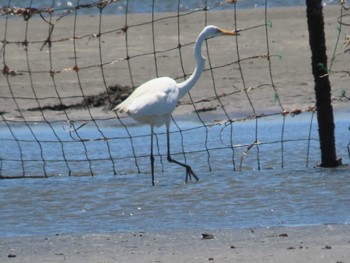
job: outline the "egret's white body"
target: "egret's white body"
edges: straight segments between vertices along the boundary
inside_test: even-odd
[[[197,65],[193,73],[188,79],[181,83],[177,83],[174,79],[167,77],[156,78],[148,81],[140,86],[125,100],[113,109],[119,113],[124,113],[141,123],[150,125],[151,129],[151,154],[150,154],[152,173],[152,183],[154,186],[154,168],[153,145],[154,126],[159,127],[166,123],[167,137],[167,143],[168,153],[167,157],[168,161],[182,166],[186,168],[186,181],[192,176],[197,180],[199,180],[189,165],[179,162],[171,158],[170,151],[170,135],[169,131],[170,125],[171,115],[176,107],[178,102],[195,84],[199,78],[205,66],[205,57],[202,56],[201,51],[201,47],[205,39],[222,35],[237,35],[237,32],[221,29],[215,26],[206,26],[199,35],[196,41],[194,51],[194,55]]]
[[[160,78],[152,79],[138,87],[130,96],[114,109],[121,113],[127,113],[131,117],[141,123],[147,124],[158,127],[167,122],[176,106],[179,98],[179,90],[176,82],[174,79],[167,77],[162,77]]]

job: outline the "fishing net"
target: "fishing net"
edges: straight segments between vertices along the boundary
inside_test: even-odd
[[[311,72],[306,72],[302,64],[310,64],[308,56],[299,61],[297,54],[308,50],[307,32],[294,32],[292,25],[276,35],[274,21],[279,21],[278,13],[265,4],[254,9],[242,9],[239,1],[206,2],[189,7],[179,1],[167,12],[159,8],[158,1],[144,1],[149,8],[147,13],[138,13],[131,1],[108,0],[95,2],[59,4],[55,1],[45,1],[45,7],[31,1],[20,7],[13,6],[10,1],[0,9],[1,62],[2,68],[0,87],[0,127],[1,131],[0,178],[47,177],[52,176],[150,173],[149,158],[150,129],[110,110],[122,101],[143,82],[156,77],[170,76],[180,82],[188,78],[194,69],[193,46],[198,33],[208,24],[241,31],[238,37],[221,37],[207,40],[203,46],[202,51],[207,60],[205,69],[198,83],[180,102],[173,115],[171,127],[171,143],[174,156],[192,164],[193,170],[206,171],[278,168],[315,165],[319,159],[319,149]],[[330,76],[338,83],[333,90],[334,103],[348,109],[349,51],[348,7],[343,4],[332,8],[326,19],[333,27]],[[165,131],[164,127],[156,130],[156,154],[157,171],[167,172]],[[343,154],[348,150],[348,125],[341,122],[338,147]],[[297,17],[305,17],[304,9],[295,9]],[[293,17],[291,23],[306,23]]]

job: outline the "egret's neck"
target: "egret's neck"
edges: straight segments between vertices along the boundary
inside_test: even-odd
[[[184,96],[195,84],[198,80],[201,75],[205,65],[205,58],[201,53],[201,48],[203,43],[205,39],[205,36],[201,34],[197,38],[194,50],[194,56],[196,60],[196,64],[197,64],[194,71],[190,77],[186,80],[184,82],[178,83],[179,91],[179,96],[180,98]]]

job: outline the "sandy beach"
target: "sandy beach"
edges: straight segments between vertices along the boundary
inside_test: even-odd
[[[30,263],[43,262],[71,262],[75,263],[120,262],[220,262],[274,262],[327,263],[331,262],[338,263],[346,263],[350,257],[350,228],[346,225],[326,225],[322,226],[298,227],[281,227],[257,229],[252,228],[247,229],[204,231],[171,231],[164,233],[150,233],[146,232],[132,233],[93,234],[81,235],[59,235],[53,236],[0,238],[0,262],[26,262]]]
[[[184,74],[191,74],[195,66],[193,55],[193,42],[206,23],[213,24],[224,28],[233,29],[235,20],[233,11],[207,12],[199,12],[179,17],[180,32],[178,36],[178,21],[176,15],[167,13],[155,14],[153,28],[151,14],[129,15],[126,23],[124,16],[104,15],[100,24],[98,16],[79,16],[75,22],[74,16],[67,16],[57,21],[53,19],[54,29],[51,36],[52,44],[51,48],[44,44],[48,36],[49,24],[37,16],[30,19],[26,30],[26,23],[22,18],[8,20],[6,38],[9,42],[4,49],[4,61],[13,75],[6,79],[1,74],[1,110],[6,119],[17,119],[21,117],[18,111],[28,120],[43,120],[43,113],[46,119],[70,119],[115,117],[114,113],[106,112],[105,108],[90,106],[81,110],[74,109],[70,110],[71,106],[106,91],[109,86],[120,85],[128,87],[136,87],[148,80],[157,76],[169,76],[182,81]],[[182,115],[192,113],[196,110],[205,109],[215,115],[224,115],[223,106],[233,117],[252,114],[253,110],[243,89],[248,89],[251,102],[257,114],[278,113],[284,110],[306,109],[315,104],[313,77],[311,73],[311,64],[305,9],[300,7],[270,8],[267,14],[268,36],[265,31],[265,9],[237,10],[237,28],[243,30],[237,40],[233,37],[220,37],[208,41],[208,51],[202,50],[207,57],[206,69],[199,81],[190,92],[193,101],[197,102],[194,108],[189,97],[185,96],[181,101],[182,105],[176,109],[174,115]],[[350,29],[344,26],[339,37],[338,48],[335,49],[339,33],[337,20],[340,15],[340,6],[326,6],[325,11],[325,26],[329,59],[337,53],[331,70],[344,72],[331,75],[335,108],[347,108],[348,104],[337,100],[347,89],[348,77],[347,57],[341,54],[345,48],[344,40]],[[64,110],[27,111],[29,109],[37,109],[61,103],[68,107]],[[267,48],[271,55],[271,80],[268,60],[262,56],[267,55]],[[26,50],[20,45],[25,37],[31,42]],[[0,36],[5,34],[5,20],[1,19]],[[271,83],[275,85],[280,103],[276,99],[276,95]],[[127,36],[122,30],[127,22],[128,28]],[[8,97],[17,96],[16,104]],[[76,63],[80,69],[77,73],[74,69]],[[177,47],[179,42],[182,46],[181,51]],[[103,33],[100,38],[96,37],[99,32]],[[240,67],[236,62],[241,59]],[[213,69],[209,71],[209,62]],[[220,99],[211,99],[219,95]],[[102,72],[100,63],[104,65]],[[159,52],[155,57],[154,51]],[[48,73],[55,72],[53,76]]]
[[[20,120],[24,117],[29,120],[56,119],[74,119],[115,117],[114,113],[107,112],[103,107],[76,110],[68,109],[61,111],[46,110],[29,111],[27,109],[60,103],[56,92],[59,91],[63,104],[68,105],[81,102],[83,96],[94,96],[104,91],[111,85],[137,86],[154,76],[170,76],[181,79],[184,70],[189,75],[193,70],[192,45],[182,46],[183,70],[180,65],[178,49],[157,54],[157,69],[154,62],[150,15],[139,15],[129,16],[128,51],[131,58],[129,65],[126,56],[125,36],[121,31],[125,23],[125,17],[104,16],[102,26],[102,32],[114,31],[101,37],[102,42],[95,36],[98,31],[98,16],[78,18],[76,35],[86,36],[76,40],[77,54],[73,53],[72,40],[63,41],[73,35],[73,17],[65,17],[56,23],[53,36],[52,50],[40,43],[28,45],[28,54],[21,44],[7,44],[3,61],[14,73],[13,77],[0,74],[0,110],[5,120]],[[158,233],[116,233],[68,235],[61,232],[55,236],[0,237],[0,262],[71,262],[75,263],[84,262],[98,263],[115,262],[252,262],[347,263],[350,257],[350,227],[346,225],[325,225],[308,227],[282,227],[258,229],[248,229],[173,231]],[[307,26],[304,7],[272,8],[268,10],[268,20],[273,23],[269,31],[270,53],[276,55],[271,59],[273,79],[284,110],[305,109],[314,105],[313,78],[311,72]],[[222,115],[223,111],[217,100],[204,101],[215,95],[212,84],[213,72],[219,95],[243,89],[243,80],[246,88],[271,83],[266,59],[251,59],[242,62],[243,78],[236,63],[231,66],[219,67],[237,61],[236,40],[225,38],[220,40],[214,39],[209,41],[211,64],[219,68],[213,71],[207,70],[191,93],[193,101],[204,100],[196,105],[197,109],[213,109],[212,115]],[[265,26],[243,31],[239,37],[240,57],[244,58],[266,54],[266,43]],[[178,45],[176,17],[157,21],[155,25],[157,36],[155,44],[157,50],[172,49]],[[251,96],[257,113],[282,112],[272,88],[253,89]],[[181,42],[188,43],[193,42],[205,23],[203,13],[196,13],[181,17]],[[340,14],[340,7],[325,7],[325,15],[328,52],[331,57],[338,37],[337,20]],[[252,110],[243,92],[224,97],[220,101],[228,112],[233,112],[233,116],[251,114]],[[346,72],[332,75],[331,80],[333,86],[334,106],[349,112],[349,103],[338,99],[344,90],[348,96],[349,76]],[[238,10],[238,28],[249,28],[264,23],[264,9]],[[47,38],[48,24],[38,17],[29,20],[28,41],[41,40]],[[7,41],[24,41],[25,23],[21,18],[8,20]],[[232,12],[208,12],[207,23],[233,29]],[[348,54],[336,57],[333,71],[349,71]],[[186,96],[175,112],[176,116],[194,113],[193,105],[188,105],[190,97]],[[338,53],[344,50],[343,40],[350,30],[345,27],[340,37]],[[73,68],[76,61],[80,65],[79,81]],[[5,19],[0,19],[0,34],[3,39]],[[203,239],[202,233],[210,233],[214,238]],[[53,77],[48,74],[51,67],[58,72]],[[17,105],[10,99],[11,95],[18,96]],[[102,74],[99,64],[101,57],[104,65]],[[158,18],[166,17],[170,14],[156,14]],[[139,23],[147,23],[143,26],[135,26]],[[132,70],[132,78],[129,73],[129,66]],[[37,73],[28,74],[29,69]]]

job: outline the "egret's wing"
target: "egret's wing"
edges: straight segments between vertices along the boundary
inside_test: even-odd
[[[126,113],[132,115],[142,116],[157,115],[162,115],[169,114],[173,111],[176,106],[178,97],[178,91],[176,83],[173,79],[166,77],[161,78],[153,79],[145,83],[140,86],[124,101],[113,109],[118,111],[122,113]]]
[[[167,94],[164,92],[156,92],[156,93],[149,94],[151,93],[146,93],[141,95],[132,101],[127,107],[127,112],[128,114],[140,117],[143,116],[153,116],[169,114],[173,109],[173,105],[167,103]]]

